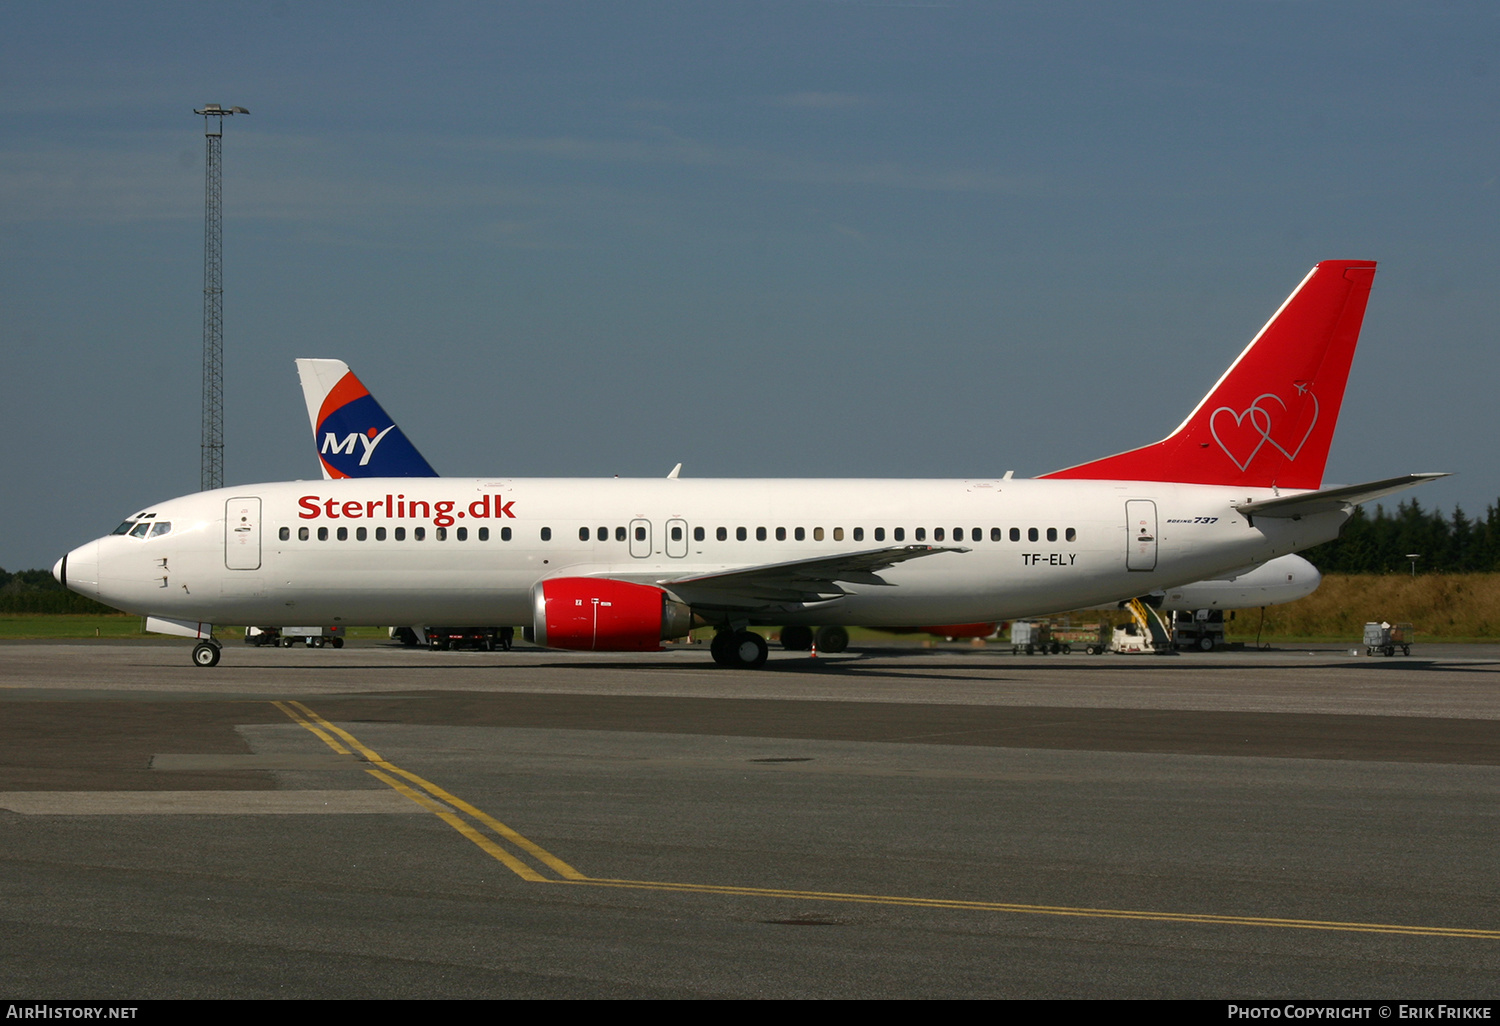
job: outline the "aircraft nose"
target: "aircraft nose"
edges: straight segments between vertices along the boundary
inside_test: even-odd
[[[98,587],[99,541],[93,541],[73,550],[63,557],[53,568],[53,574],[63,585],[73,591],[93,597],[98,597]]]

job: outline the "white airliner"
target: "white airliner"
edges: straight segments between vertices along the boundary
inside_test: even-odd
[[[338,359],[300,359],[295,361],[323,478],[435,477],[439,476],[347,364]],[[1243,567],[1214,580],[1194,582],[1147,596],[1152,606],[1164,612],[1251,608],[1289,603],[1313,593],[1321,583],[1321,574],[1309,561],[1289,553],[1259,565]],[[998,623],[980,623],[910,628],[944,636],[984,637],[996,631]],[[847,632],[837,625],[824,625],[816,637],[820,649],[839,651],[847,644]],[[796,625],[781,633],[783,647],[806,650],[812,647],[815,635],[807,628]],[[419,640],[427,627],[436,627],[431,620],[410,629]],[[439,633],[449,633],[446,624]]]
[[[973,623],[1099,605],[1230,574],[1336,537],[1355,504],[1443,475],[1415,474],[1352,486],[1321,488],[1323,472],[1375,269],[1373,261],[1327,261],[1316,266],[1184,422],[1161,442],[1029,480],[825,480],[360,478],[238,486],[174,499],[138,512],[109,535],[69,552],[53,571],[72,590],[148,618],[147,629],[200,639],[192,660],[209,667],[220,659],[213,623],[456,624],[528,623],[538,644],[577,651],[648,651],[702,623],[717,626],[712,655],[723,666],[758,667],[766,660],[766,642],[749,625]],[[356,434],[351,456],[391,440],[373,423]]]

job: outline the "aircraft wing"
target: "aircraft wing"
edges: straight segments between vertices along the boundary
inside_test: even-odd
[[[838,582],[891,586],[877,574],[901,562],[948,552],[968,552],[968,548],[919,545],[906,545],[749,567],[708,574],[656,580],[657,584],[672,591],[696,606],[713,606],[727,608],[762,608],[768,605],[813,603],[834,600],[846,593]]]
[[[1446,473],[1432,472],[1407,475],[1361,484],[1331,488],[1289,496],[1235,504],[1234,508],[1249,517],[1259,516],[1293,518],[1321,513],[1334,512],[1420,484],[1450,475]]]

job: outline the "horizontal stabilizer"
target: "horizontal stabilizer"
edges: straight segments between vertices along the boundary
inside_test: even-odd
[[[1356,485],[1343,486],[1289,496],[1236,504],[1234,508],[1247,516],[1293,518],[1328,512],[1334,512],[1411,487],[1450,475],[1441,471],[1409,475]]]

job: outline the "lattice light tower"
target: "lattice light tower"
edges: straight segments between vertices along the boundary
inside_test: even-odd
[[[218,104],[209,104],[193,112],[205,118],[205,211],[201,461],[200,490],[214,489],[223,486],[223,335],[222,312],[222,126],[224,117],[251,112],[240,106],[225,108]]]

